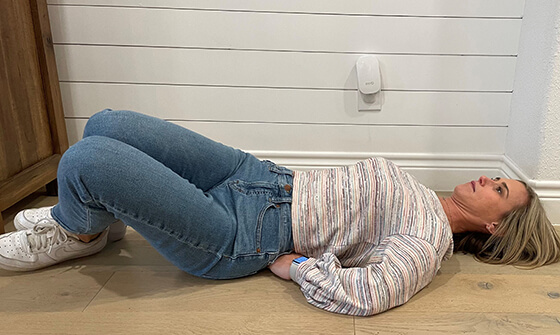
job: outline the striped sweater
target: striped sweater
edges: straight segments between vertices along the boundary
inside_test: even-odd
[[[366,316],[382,312],[405,303],[415,294],[432,281],[443,260],[450,258],[453,251],[452,233],[446,216],[436,194],[390,161],[382,158],[372,158],[350,166],[316,171],[295,171],[292,213],[292,221],[295,251],[308,257],[307,261],[300,264],[292,279],[297,282],[309,303],[320,308],[337,313]]]

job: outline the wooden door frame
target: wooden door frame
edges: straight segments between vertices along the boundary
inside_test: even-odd
[[[3,222],[1,212],[35,191],[56,179],[57,168],[62,155],[69,147],[61,96],[52,36],[46,0],[28,0],[30,5],[38,57],[42,81],[42,86],[45,98],[45,104],[50,127],[53,155],[42,160],[0,183],[0,233],[4,231]]]

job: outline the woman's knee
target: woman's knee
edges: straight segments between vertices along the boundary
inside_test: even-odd
[[[59,163],[58,170],[58,178],[63,178],[64,176],[75,175],[91,174],[101,170],[103,165],[110,164],[110,161],[115,159],[115,157],[111,158],[111,150],[109,150],[112,141],[108,138],[100,136],[91,136],[86,138],[85,138],[73,145],[64,153]]]
[[[123,151],[128,149],[125,145],[111,138],[100,136],[91,136],[83,139],[69,148],[64,154],[60,160],[57,174],[59,189],[59,196],[69,192],[73,192],[77,193],[82,201],[87,203],[93,201],[91,195],[103,192],[113,193],[120,188],[124,180],[123,176],[133,165],[123,161],[122,157],[127,153]]]
[[[86,125],[84,131],[83,138],[91,136],[100,136],[113,137],[117,135],[122,131],[122,127],[131,124],[131,120],[137,113],[130,111],[105,109],[91,116]]]

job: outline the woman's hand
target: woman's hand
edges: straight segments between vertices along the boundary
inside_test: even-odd
[[[283,255],[277,258],[273,264],[269,265],[269,269],[277,276],[283,279],[291,280],[289,272],[292,261],[297,258],[301,257],[304,255],[294,253],[290,254]]]

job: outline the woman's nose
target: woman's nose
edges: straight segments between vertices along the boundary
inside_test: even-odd
[[[484,175],[480,177],[479,182],[481,186],[483,186],[490,181],[492,180]]]

